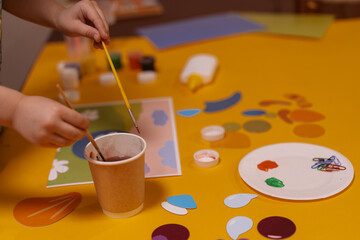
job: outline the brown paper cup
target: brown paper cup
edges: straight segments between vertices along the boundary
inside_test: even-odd
[[[144,139],[136,135],[127,133],[114,133],[100,137],[95,140],[106,160],[116,157],[130,157],[126,159],[118,161],[102,161],[93,145],[90,143],[85,147],[84,154],[89,164],[98,198],[101,207],[106,215],[115,218],[126,218],[135,215],[141,211],[144,203],[145,187],[145,155],[146,143]]]

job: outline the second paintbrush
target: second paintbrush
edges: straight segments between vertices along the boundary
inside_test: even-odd
[[[134,125],[140,135],[140,132],[135,120],[135,119],[131,110],[131,107],[129,103],[118,76],[112,61],[106,46],[104,42],[102,42],[102,45],[104,49],[109,63],[115,78],[119,87],[123,98],[126,106],[127,108]]]

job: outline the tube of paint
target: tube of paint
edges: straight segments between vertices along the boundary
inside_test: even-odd
[[[184,67],[180,76],[180,81],[188,86],[193,92],[203,85],[210,83],[213,79],[218,66],[218,60],[215,55],[205,54],[198,54],[190,57]]]

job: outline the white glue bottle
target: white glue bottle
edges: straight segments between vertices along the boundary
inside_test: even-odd
[[[218,66],[218,59],[214,55],[206,54],[198,54],[190,57],[187,62],[180,76],[180,81],[185,84],[193,91],[197,90],[201,86],[211,82],[214,77],[216,71]]]

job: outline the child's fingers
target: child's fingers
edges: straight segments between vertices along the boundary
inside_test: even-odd
[[[51,134],[53,135],[49,136],[49,145],[55,146],[58,147],[62,147],[71,145],[74,142],[57,134]]]
[[[100,31],[103,29],[98,29],[101,35],[101,36],[104,40],[107,39],[108,39],[109,35],[109,27],[106,19],[103,13],[99,7],[96,1],[91,1],[91,2],[95,9],[97,11],[103,22],[104,28],[105,26],[105,31]]]
[[[107,39],[108,37],[108,31],[106,21],[104,24],[104,22],[101,16],[100,16],[93,3],[89,3],[91,4],[89,5],[84,6],[84,17],[93,24],[95,28],[99,33],[100,35],[95,34],[93,37],[94,37],[94,40],[98,42],[101,41],[101,38]]]
[[[63,112],[61,116],[62,120],[67,123],[82,130],[86,130],[90,125],[89,121],[83,116],[79,113],[74,110],[71,109],[64,106]]]
[[[55,133],[62,137],[67,139],[73,142],[77,140],[81,139],[85,137],[86,133],[85,131],[71,125],[65,122],[64,122],[60,124],[59,124],[58,128],[55,131]]]

